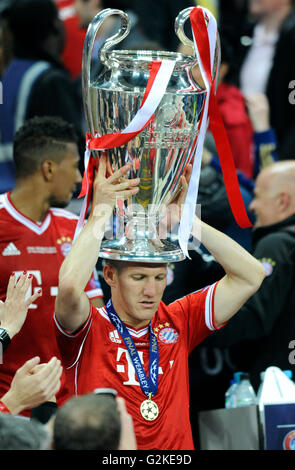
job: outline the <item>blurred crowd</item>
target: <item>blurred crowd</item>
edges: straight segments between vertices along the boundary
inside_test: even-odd
[[[295,9],[293,0],[206,0],[198,2],[183,0],[1,0],[0,8],[0,297],[3,301],[0,312],[0,326],[11,333],[0,366],[0,449],[137,449],[131,419],[125,408],[125,401],[108,390],[69,399],[65,405],[62,399],[64,378],[50,321],[58,282],[58,270],[72,243],[81,203],[77,197],[82,179],[86,129],[81,90],[81,70],[83,47],[87,27],[95,15],[106,8],[120,9],[127,12],[131,20],[131,33],[115,47],[121,49],[158,50],[194,54],[188,47],[180,42],[174,31],[174,20],[182,9],[198,5],[208,8],[216,17],[220,36],[221,60],[216,96],[231,148],[242,196],[253,227],[241,230],[231,213],[215,143],[209,127],[205,141],[197,202],[201,205],[202,220],[228,235],[261,261],[267,273],[261,288],[222,330],[214,333],[191,353],[190,360],[191,418],[195,443],[198,448],[197,411],[224,407],[224,393],[235,370],[249,372],[254,389],[258,389],[261,372],[271,365],[294,370],[294,366],[288,362],[289,346],[295,326],[293,317],[295,269],[295,111],[295,64],[292,53],[295,42]],[[168,304],[221,278],[225,273],[202,245],[190,254],[191,259],[169,265],[167,283],[163,301]],[[109,299],[110,291],[102,276],[103,264],[100,259],[86,290],[93,305],[100,306]],[[100,46],[119,29],[118,18],[110,16],[96,39],[94,72],[99,74],[100,66],[96,57]],[[36,175],[36,160],[42,155],[54,155],[52,165],[43,164],[41,177]],[[17,325],[11,326],[9,316],[11,302],[21,307]],[[15,299],[9,285],[11,272],[16,273],[20,295]],[[43,249],[53,256],[46,273]],[[20,294],[30,288],[31,295],[24,305]],[[59,166],[62,151],[66,155],[63,169]],[[51,231],[46,240],[40,241],[49,226]],[[47,320],[36,319],[45,313]],[[43,328],[47,332],[42,340]]]

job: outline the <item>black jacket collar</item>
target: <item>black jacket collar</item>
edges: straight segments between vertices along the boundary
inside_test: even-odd
[[[280,222],[273,224],[261,227],[259,227],[253,230],[253,243],[257,243],[260,239],[270,233],[273,233],[294,225],[295,227],[295,214],[293,214],[293,215],[287,218]]]

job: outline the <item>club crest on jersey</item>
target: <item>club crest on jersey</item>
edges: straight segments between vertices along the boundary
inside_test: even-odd
[[[154,333],[155,333],[159,341],[160,341],[165,344],[169,344],[178,342],[179,333],[173,328],[172,328],[168,322],[163,323],[165,324],[159,324],[157,328],[154,329]]]
[[[269,258],[261,258],[259,260],[263,266],[266,272],[266,276],[270,276],[271,275],[276,264],[276,262]]]
[[[58,244],[62,254],[65,258],[67,254],[68,254],[70,250],[72,245],[72,241],[71,237],[67,237],[63,236],[57,240],[57,244]]]

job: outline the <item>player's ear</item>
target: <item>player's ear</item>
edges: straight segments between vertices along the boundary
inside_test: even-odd
[[[41,172],[45,181],[47,182],[51,182],[53,178],[55,170],[56,162],[55,162],[51,160],[46,160],[42,162],[41,167]]]
[[[115,287],[117,283],[117,272],[115,268],[114,267],[107,264],[104,265],[103,271],[105,282],[111,287]]]
[[[290,196],[287,192],[281,191],[283,192],[280,192],[277,198],[277,202],[279,210],[282,212],[286,211],[288,209],[290,202]]]

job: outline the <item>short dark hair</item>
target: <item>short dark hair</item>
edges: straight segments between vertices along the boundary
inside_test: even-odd
[[[121,427],[120,416],[113,397],[93,394],[88,394],[71,398],[64,406],[57,411],[54,422],[53,443],[54,450],[117,450],[119,446]]]
[[[121,273],[123,269],[131,265],[129,261],[116,260],[110,259],[106,259],[103,264],[104,266],[107,265],[108,265],[114,268],[117,272],[119,274]]]
[[[0,450],[48,450],[51,444],[50,437],[45,426],[34,420],[27,420],[22,417],[5,414],[0,414]]]
[[[58,9],[54,1],[50,0],[15,0],[13,1],[7,2],[7,6],[4,10],[3,14],[7,19],[11,30],[16,41],[22,41],[27,44],[31,44],[35,41],[41,42],[45,40],[50,34],[54,33],[55,22],[58,17]]]
[[[49,158],[55,161],[60,162],[64,157],[67,143],[77,143],[77,136],[75,131],[73,125],[58,117],[45,116],[43,117],[35,117],[26,121],[24,125],[17,131],[14,137],[14,145],[13,154],[16,176],[16,178],[24,178],[30,176],[35,173],[42,163]]]
[[[161,265],[166,265],[167,267],[167,262],[159,263],[152,263],[141,261],[140,262],[132,261],[117,260],[111,259],[107,259],[103,261],[103,266],[108,265],[112,267],[116,270],[118,274],[120,274],[124,268],[137,265],[142,266],[142,265],[150,267],[157,267]]]
[[[104,9],[110,8],[114,9],[118,9],[123,10],[125,11],[129,9],[133,9],[134,5],[134,1],[132,0],[102,0],[102,4]]]

